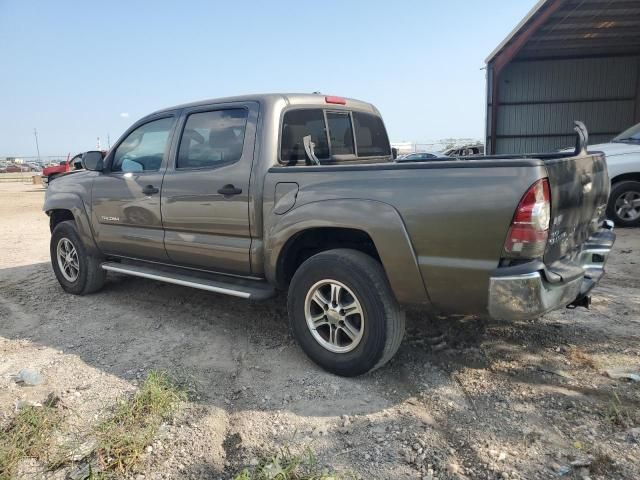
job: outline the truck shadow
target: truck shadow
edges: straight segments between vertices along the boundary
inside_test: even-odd
[[[575,347],[588,348],[589,344],[607,341],[600,330],[587,331],[576,337],[574,325],[553,321],[517,323],[491,323],[471,317],[457,318],[434,317],[418,311],[408,312],[407,333],[398,355],[385,368],[358,378],[343,378],[324,372],[307,358],[288,333],[285,295],[265,302],[253,303],[235,298],[147,280],[112,274],[101,293],[80,297],[67,294],[59,287],[47,262],[1,270],[0,336],[10,339],[24,339],[78,356],[89,365],[126,380],[133,380],[150,370],[166,370],[180,378],[188,379],[200,399],[222,407],[271,409],[285,408],[302,415],[334,415],[338,407],[348,415],[380,411],[415,395],[426,387],[435,388],[452,382],[451,376],[463,369],[500,371],[495,364],[518,363],[518,380],[566,387],[559,363],[563,356],[559,346],[571,344]]]
[[[380,370],[358,378],[342,378],[326,373],[308,359],[288,334],[285,296],[260,303],[250,303],[234,298],[127,276],[111,275],[104,289],[96,294],[81,297],[65,294],[55,280],[49,262],[0,270],[0,337],[12,340],[25,340],[79,357],[88,366],[131,382],[138,382],[151,370],[165,370],[190,390],[193,403],[225,410],[231,418],[242,419],[243,413],[279,411],[308,422],[309,428],[299,434],[312,436],[313,422],[322,417],[374,417],[352,427],[368,433],[366,441],[372,451],[380,446],[376,436],[397,436],[411,440],[421,435],[436,442],[430,448],[455,449],[446,456],[480,463],[479,445],[469,440],[483,436],[490,427],[494,438],[521,440],[524,426],[545,423],[550,397],[563,408],[573,401],[605,408],[612,394],[581,379],[583,366],[574,368],[567,361],[569,349],[592,350],[609,341],[611,336],[599,327],[579,326],[574,313],[558,312],[539,321],[514,324],[485,322],[471,317],[455,319],[430,316],[415,311],[408,314],[407,335],[396,358]],[[495,431],[495,417],[507,415],[508,403],[514,400],[512,389],[531,393],[535,388],[536,398],[519,417]],[[640,403],[631,390],[618,389],[619,402],[640,409]],[[222,473],[223,466],[204,463],[192,466],[193,473]],[[332,433],[347,453],[353,448],[335,426]],[[286,441],[290,432],[273,432],[265,434],[272,441]],[[316,446],[320,454],[335,452],[335,445],[325,447],[321,440]],[[236,464],[248,460],[241,450],[226,453],[239,456]],[[633,312],[640,311],[640,299],[631,300]],[[391,470],[386,478],[396,478]],[[56,385],[62,390],[73,386]]]

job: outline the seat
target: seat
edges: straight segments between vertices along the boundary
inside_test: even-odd
[[[239,160],[242,155],[243,144],[242,139],[237,136],[232,127],[218,130],[211,130],[209,138],[209,147],[222,153],[222,161],[226,162]]]

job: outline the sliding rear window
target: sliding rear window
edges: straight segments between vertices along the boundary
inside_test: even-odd
[[[281,161],[284,163],[295,164],[299,161],[304,162],[305,158],[303,139],[306,135],[311,135],[311,139],[315,144],[315,154],[320,160],[329,158],[329,152],[324,115],[323,110],[317,109],[312,110],[293,110],[289,111],[284,115],[282,132],[281,147]]]
[[[329,128],[330,146],[331,156],[344,155],[355,155],[355,150],[351,117],[349,112],[327,112],[326,115]]]
[[[379,116],[358,112],[352,112],[356,136],[356,140],[358,152],[358,157],[381,156],[387,156],[391,155],[390,145],[385,127],[384,126],[382,120]]]
[[[280,158],[281,162],[293,165],[306,161],[303,142],[305,136],[310,135],[315,145],[314,149],[316,157],[321,160],[329,160],[333,162],[354,160],[358,158],[390,156],[391,151],[386,131],[380,117],[369,113],[316,109],[299,109],[288,111],[284,114],[282,132]]]

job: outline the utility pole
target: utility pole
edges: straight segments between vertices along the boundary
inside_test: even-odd
[[[38,140],[37,130],[38,129],[34,128],[34,133],[37,150],[38,161],[39,165],[41,163],[39,147]]]
[[[108,150],[110,150],[110,136],[108,133],[107,138],[108,146]]]

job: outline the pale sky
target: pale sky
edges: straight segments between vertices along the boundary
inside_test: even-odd
[[[252,2],[180,1],[125,1],[93,2],[0,0],[0,57],[3,61],[0,83],[0,155],[36,155],[33,128],[38,128],[41,155],[64,155],[95,148],[98,135],[105,147],[109,135],[112,144],[133,121],[155,110],[188,101],[251,93],[276,92],[320,92],[357,98],[374,103],[381,110],[392,141],[430,141],[448,137],[482,138],[484,129],[485,58],[534,5],[535,0],[367,1],[328,0],[321,2],[289,1]]]

